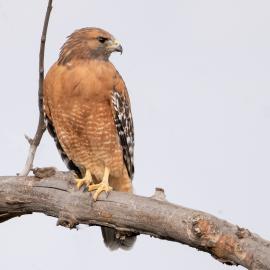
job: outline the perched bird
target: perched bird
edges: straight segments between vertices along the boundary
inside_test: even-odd
[[[101,192],[114,190],[126,192],[132,192],[132,180],[134,172],[133,158],[134,142],[134,131],[129,96],[123,79],[109,59],[112,52],[122,52],[122,46],[111,34],[104,30],[97,28],[83,28],[72,33],[62,47],[57,61],[49,70],[44,81],[44,98],[43,102],[48,131],[53,137],[63,160],[69,169],[75,171],[78,177],[77,181],[77,188],[87,187],[88,191],[93,192],[93,199],[96,200]],[[105,244],[111,249],[123,248],[128,249],[135,243],[136,236],[117,231],[111,228],[102,227],[102,232]]]

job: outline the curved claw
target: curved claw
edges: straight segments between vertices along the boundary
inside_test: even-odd
[[[96,191],[93,196],[94,201],[96,201],[99,195],[104,191],[105,191],[107,195],[112,189],[112,188],[109,184],[102,182],[98,184],[93,184],[88,186],[88,191],[90,192],[96,190]]]
[[[76,185],[79,190],[84,184],[87,188],[88,187],[91,185],[92,181],[88,179],[76,179],[75,182],[76,180]]]
[[[79,190],[83,185],[87,185],[85,186],[88,187],[93,183],[91,174],[89,170],[86,170],[85,176],[81,179],[76,179],[75,182],[76,180],[76,185]]]

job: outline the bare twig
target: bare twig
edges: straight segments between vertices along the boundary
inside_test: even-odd
[[[43,92],[44,70],[44,55],[46,39],[47,31],[50,15],[52,8],[52,0],[49,0],[48,3],[46,14],[44,22],[43,29],[41,37],[40,49],[39,58],[39,89],[38,93],[39,115],[39,120],[37,129],[34,138],[32,139],[27,136],[26,137],[28,141],[30,144],[30,146],[27,159],[24,168],[20,174],[21,176],[25,176],[28,175],[33,166],[33,163],[35,155],[37,148],[40,143],[43,134],[46,129],[45,122],[44,123],[43,101]]]
[[[58,218],[57,224],[70,228],[75,228],[77,224],[85,224],[111,227],[124,231],[150,235],[162,239],[179,242],[209,253],[218,260],[224,263],[234,265],[241,265],[252,270],[259,269],[270,270],[270,242],[267,241],[245,229],[237,226],[206,213],[190,209],[167,202],[162,189],[158,189],[153,197],[148,198],[120,192],[111,192],[107,198],[102,193],[97,202],[93,202],[89,192],[78,191],[74,186],[74,181],[72,173],[63,173],[57,172],[53,177],[40,179],[33,177],[0,177],[0,222],[16,216],[37,212]]]

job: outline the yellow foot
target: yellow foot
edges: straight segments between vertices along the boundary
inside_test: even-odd
[[[92,184],[88,186],[88,191],[90,192],[96,190],[93,196],[94,201],[96,201],[101,192],[105,191],[107,195],[112,189],[111,185],[110,187],[108,182],[109,174],[109,170],[106,166],[105,169],[103,179],[101,183],[97,184]]]
[[[91,183],[93,182],[88,179],[76,179],[76,185],[78,189],[82,188],[80,187],[84,185],[87,187],[91,185]]]
[[[102,182],[98,184],[93,184],[89,186],[88,187],[88,191],[90,192],[96,190],[93,196],[94,201],[96,201],[101,192],[105,191],[107,195],[112,189],[112,188],[109,184]]]
[[[84,178],[80,179],[76,179],[75,182],[76,180],[76,185],[79,190],[82,187],[80,186],[86,185],[86,187],[88,187],[93,183],[91,174],[89,170],[86,170],[86,172]]]

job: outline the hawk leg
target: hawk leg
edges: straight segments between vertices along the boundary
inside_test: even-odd
[[[107,195],[107,193],[113,189],[111,188],[113,187],[109,186],[109,172],[110,172],[109,168],[105,167],[104,173],[102,181],[98,184],[92,184],[88,186],[88,191],[90,192],[96,190],[93,196],[94,201],[96,201],[100,193],[104,191],[105,191]]]
[[[76,185],[79,190],[82,187],[80,186],[86,185],[88,188],[93,182],[91,173],[87,168],[85,175],[82,179],[76,179]]]

